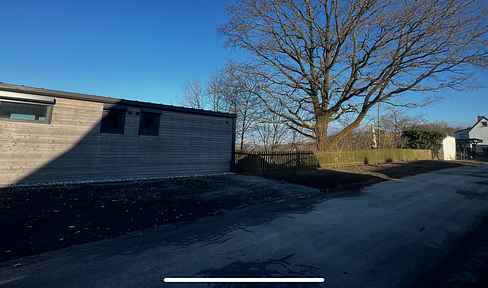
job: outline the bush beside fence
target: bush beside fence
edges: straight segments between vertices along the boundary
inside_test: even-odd
[[[322,152],[295,152],[291,151],[271,152],[267,151],[261,152],[236,152],[235,162],[236,166],[236,172],[244,172],[254,174],[259,174],[273,172],[279,172],[310,169],[315,169],[319,167],[335,167],[359,165],[383,163],[403,161],[420,160],[431,160],[431,150],[403,149],[372,149],[370,150],[342,151]]]

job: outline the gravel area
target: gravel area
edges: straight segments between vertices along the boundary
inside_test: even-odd
[[[6,187],[0,188],[0,231],[4,231],[0,241],[0,261],[36,254],[75,245],[118,236],[140,229],[154,227],[170,222],[186,221],[275,200],[359,188],[392,178],[399,178],[435,170],[473,164],[468,162],[418,161],[419,162],[392,163],[375,166],[362,166],[323,170],[313,170],[267,174],[260,177],[234,174],[219,176],[206,176],[137,181],[36,186]]]
[[[320,193],[317,189],[270,180],[260,177],[233,174],[222,176],[207,176],[138,181],[61,185],[9,187],[0,188],[0,231],[5,231],[0,239],[0,261],[55,250],[73,245],[105,239],[128,233],[139,229],[154,227],[170,222],[190,220],[269,201],[285,198]]]

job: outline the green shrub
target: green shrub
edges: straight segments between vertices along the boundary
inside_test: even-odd
[[[432,158],[439,158],[439,152],[441,148],[442,144],[442,140],[447,136],[439,132],[432,131],[412,130],[406,130],[401,134],[404,139],[406,148],[413,149],[426,149],[431,150],[432,154]]]

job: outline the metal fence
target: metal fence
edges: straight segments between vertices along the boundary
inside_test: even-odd
[[[236,152],[235,162],[236,172],[242,172],[256,174],[312,169],[320,167],[335,167],[361,165],[404,161],[419,160],[431,160],[431,150],[405,149],[372,149],[370,150],[340,151],[322,152],[302,152],[286,151],[272,152],[268,151],[256,152]]]
[[[259,174],[273,172],[278,172],[299,170],[314,169],[318,168],[319,164],[317,158],[313,152],[304,152],[300,151],[296,152],[292,151],[265,151],[261,152],[236,152],[235,162],[236,164],[236,172],[243,172],[255,174]]]

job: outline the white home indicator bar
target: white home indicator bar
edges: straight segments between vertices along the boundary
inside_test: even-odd
[[[221,283],[225,282],[229,283],[242,282],[260,282],[264,283],[289,282],[299,283],[303,282],[310,283],[316,283],[325,282],[324,278],[164,278],[164,282],[192,282],[215,283]]]

